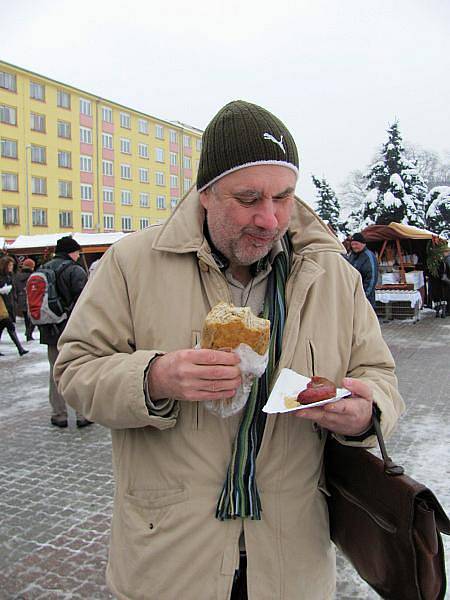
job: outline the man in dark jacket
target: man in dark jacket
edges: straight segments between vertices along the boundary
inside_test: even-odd
[[[56,282],[57,288],[65,309],[69,316],[87,281],[87,275],[85,271],[77,262],[80,254],[81,247],[70,235],[59,239],[56,246],[54,258],[45,264],[45,268],[51,268],[58,272]],[[49,400],[52,410],[51,423],[58,427],[67,427],[67,408],[64,400],[58,391],[53,376],[53,367],[58,355],[57,343],[67,323],[67,319],[59,324],[40,325],[40,343],[48,346],[48,358],[50,366],[49,387]],[[83,427],[92,423],[77,413],[77,427]]]
[[[366,247],[366,241],[362,233],[359,232],[352,235],[351,243],[351,251],[347,258],[351,265],[359,271],[361,275],[364,289],[366,296],[373,307],[375,308],[375,287],[377,283],[378,275],[378,264],[375,254]]]

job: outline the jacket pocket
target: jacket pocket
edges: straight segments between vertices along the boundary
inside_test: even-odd
[[[131,490],[127,493],[124,494],[124,500],[138,507],[145,508],[161,508],[182,502],[188,498],[188,491],[183,488],[175,488],[173,489],[149,490]]]
[[[168,490],[132,490],[124,495],[122,511],[125,526],[127,531],[130,536],[136,539],[144,539],[149,536],[154,536],[160,531],[167,530],[170,526],[170,520],[166,523],[174,507],[188,499],[188,490],[181,488],[176,488]]]
[[[307,346],[306,351],[306,355],[308,376],[311,377],[317,374],[316,353],[314,343],[311,339],[307,339],[306,342]]]

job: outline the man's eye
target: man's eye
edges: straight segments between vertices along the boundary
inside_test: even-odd
[[[236,196],[235,199],[240,203],[245,205],[249,205],[255,203],[257,199],[254,197],[240,197]]]

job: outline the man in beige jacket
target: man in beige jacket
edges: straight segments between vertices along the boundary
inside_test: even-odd
[[[299,165],[295,142],[284,124],[264,108],[238,100],[222,108],[205,130],[196,191],[192,190],[165,224],[128,236],[108,250],[76,308],[61,340],[55,376],[67,402],[95,422],[111,428],[116,486],[107,579],[110,589],[120,600],[323,600],[334,597],[335,562],[321,477],[325,430],[332,432],[343,444],[370,445],[375,441],[370,428],[373,405],[378,410],[384,435],[391,433],[404,406],[397,389],[393,360],[383,340],[375,314],[365,297],[359,274],[342,258],[343,247],[314,212],[294,195]],[[232,398],[241,382],[239,360],[233,353],[195,349],[206,313],[221,300],[249,306],[271,320],[270,361],[265,374],[255,382],[251,397],[241,414],[223,419],[205,409],[205,401]],[[267,415],[261,411],[279,370],[286,367],[308,376],[321,375],[349,388],[352,396],[337,403],[289,414]]]

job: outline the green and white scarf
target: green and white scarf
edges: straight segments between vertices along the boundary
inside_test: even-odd
[[[260,520],[262,508],[256,481],[256,458],[261,444],[267,415],[261,410],[268,398],[271,381],[281,354],[283,333],[286,318],[285,289],[291,262],[290,243],[287,233],[282,240],[283,251],[275,257],[268,280],[265,302],[262,316],[271,322],[268,365],[265,372],[259,379],[254,381],[234,443],[226,477],[216,509],[216,518],[223,520],[249,517],[254,520]]]

